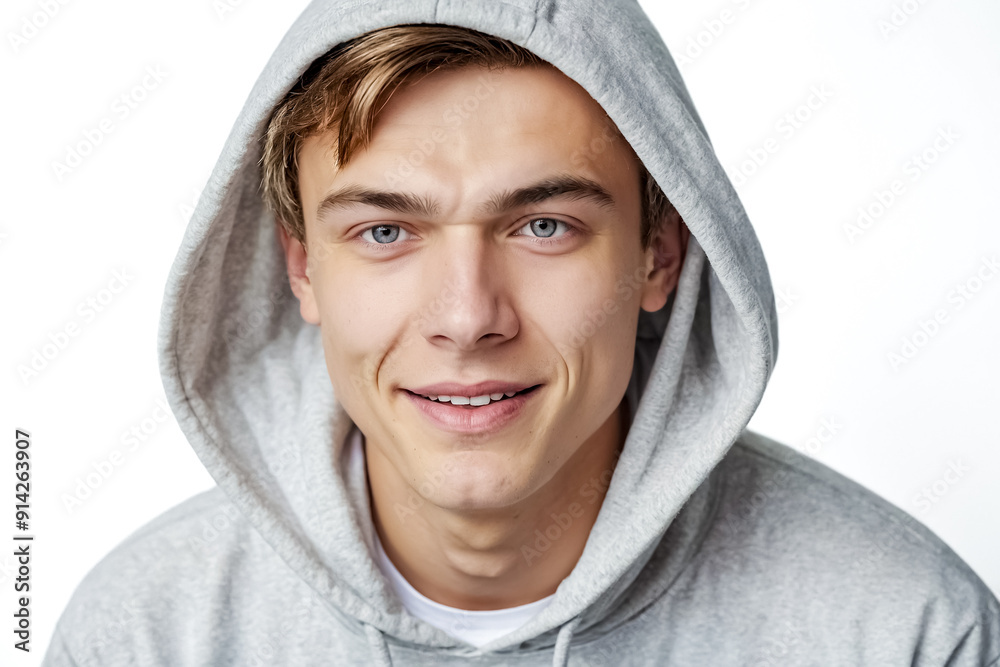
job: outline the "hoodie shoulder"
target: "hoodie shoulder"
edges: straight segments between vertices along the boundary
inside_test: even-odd
[[[780,443],[746,430],[720,465],[723,480],[714,522],[706,537],[697,567],[706,568],[730,587],[726,594],[766,615],[769,607],[778,615],[796,619],[791,627],[811,650],[826,645],[830,656],[873,664],[906,658],[916,664],[985,665],[1000,656],[1000,604],[972,569],[932,531],[910,515],[854,481]]]
[[[82,580],[60,618],[43,664],[47,667],[78,665],[198,664],[216,654],[208,640],[215,630],[231,624],[234,610],[249,606],[256,612],[260,600],[281,599],[294,602],[305,585],[282,576],[285,566],[218,487],[182,502],[141,527],[103,558]],[[281,586],[285,589],[268,593],[268,589]]]

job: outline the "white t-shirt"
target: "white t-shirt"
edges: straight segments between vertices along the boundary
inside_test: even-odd
[[[484,611],[463,610],[438,603],[419,593],[399,572],[385,553],[376,531],[373,530],[376,562],[389,581],[405,608],[413,615],[457,638],[479,647],[522,626],[552,602],[553,595],[525,605],[504,609]],[[347,470],[351,476],[360,475],[362,480],[366,480],[362,432],[355,426],[349,435]]]

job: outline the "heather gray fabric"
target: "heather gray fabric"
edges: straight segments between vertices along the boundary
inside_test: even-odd
[[[909,516],[829,469],[745,429],[771,375],[777,352],[776,311],[767,266],[752,227],[717,158],[671,57],[655,29],[634,0],[316,0],[289,31],[248,97],[186,232],[165,292],[159,341],[164,387],[181,428],[219,486],[168,511],[129,538],[87,576],[62,616],[44,665],[144,665],[970,665],[996,664],[1000,649],[1000,611],[996,600],[952,550]],[[341,469],[340,454],[352,424],[332,392],[316,327],[302,323],[272,224],[259,196],[260,132],[274,104],[313,60],[341,41],[382,26],[418,22],[454,24],[491,33],[527,47],[580,83],[606,110],[684,218],[692,234],[676,294],[660,313],[641,315],[630,393],[637,410],[603,507],[579,563],[544,611],[522,628],[478,650],[406,614],[381,575],[364,540],[371,522]]]

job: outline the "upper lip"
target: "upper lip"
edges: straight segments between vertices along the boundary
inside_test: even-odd
[[[528,383],[492,380],[469,385],[463,385],[458,383],[448,382],[438,383],[410,389],[408,391],[427,396],[460,396],[473,397],[501,393],[515,393],[536,385]]]

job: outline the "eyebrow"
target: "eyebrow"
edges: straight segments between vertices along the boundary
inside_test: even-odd
[[[610,193],[599,184],[587,178],[565,174],[547,178],[525,187],[494,193],[478,210],[484,214],[497,214],[557,197],[569,197],[574,200],[588,200],[611,211],[617,211],[616,202]],[[348,185],[326,196],[317,209],[317,216],[321,217],[328,212],[357,205],[367,205],[400,213],[426,217],[434,217],[440,209],[439,203],[427,197],[412,193],[381,191],[355,185]]]

